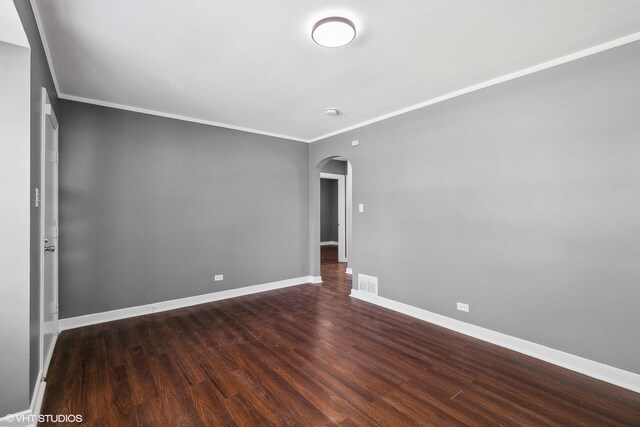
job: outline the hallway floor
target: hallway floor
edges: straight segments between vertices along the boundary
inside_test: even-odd
[[[349,297],[350,281],[332,248],[322,248],[322,286],[308,284],[62,332],[47,379],[44,414],[82,414],[85,425],[100,426],[328,425],[357,426],[452,425],[637,425],[640,421],[640,395],[475,339]]]
[[[346,274],[347,263],[342,263],[338,262],[338,246],[321,246],[321,276],[323,280],[323,289],[329,290],[341,295],[349,295],[352,287],[351,276]]]

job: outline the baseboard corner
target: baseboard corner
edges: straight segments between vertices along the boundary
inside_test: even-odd
[[[42,375],[42,371],[38,375],[38,380],[36,383],[30,405],[28,409],[19,412],[8,414],[4,417],[0,417],[0,425],[2,426],[7,425],[25,427],[34,427],[38,425],[37,418],[41,414],[46,386],[46,381],[41,381]]]
[[[295,278],[237,288],[205,294],[131,307],[61,319],[58,326],[60,331],[139,316],[197,305],[242,296],[309,283],[313,283],[314,277],[310,276],[304,276]]]

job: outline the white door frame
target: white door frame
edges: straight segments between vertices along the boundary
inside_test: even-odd
[[[345,175],[321,172],[320,177],[322,179],[330,179],[338,181],[338,262],[347,262],[346,249],[345,241],[346,243],[346,222],[345,199],[346,192],[345,181]]]
[[[40,328],[39,337],[40,347],[39,362],[40,376],[38,384],[46,374],[51,358],[58,332],[58,314],[57,309],[54,318],[54,337],[49,354],[44,355],[44,318],[45,308],[44,297],[45,275],[45,240],[46,236],[45,213],[45,205],[50,202],[47,198],[45,193],[46,175],[46,163],[48,159],[52,154],[47,152],[46,145],[46,127],[47,121],[50,121],[54,129],[53,136],[57,148],[58,142],[59,124],[55,113],[52,108],[48,94],[45,88],[42,88],[41,109],[41,142],[40,159],[41,167],[40,196],[40,297]],[[56,273],[53,278],[54,298],[57,306],[58,301],[58,283],[57,266],[55,266]],[[56,224],[58,224],[58,212],[56,211],[54,215]],[[55,181],[55,188],[59,184]],[[55,246],[60,246],[57,241]]]
[[[347,227],[346,234],[346,259],[349,260],[352,249],[353,231],[353,224],[352,179],[353,178],[351,162],[347,160],[347,172],[345,184],[346,188],[345,194],[346,198],[346,223]],[[352,274],[352,267],[347,266],[345,273]]]

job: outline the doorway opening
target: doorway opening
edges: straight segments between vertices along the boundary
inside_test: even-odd
[[[350,162],[344,158],[338,157],[330,160],[321,168],[320,175],[320,262],[323,286],[342,293],[349,293],[351,289],[351,271],[348,264],[349,260],[349,252],[351,248],[352,188],[352,174]]]
[[[57,117],[52,108],[46,89],[42,87],[41,98],[41,184],[37,197],[40,207],[40,230],[41,234],[40,279],[40,371],[45,378],[51,359],[58,333],[58,241],[59,237],[58,214],[58,139],[59,128]]]

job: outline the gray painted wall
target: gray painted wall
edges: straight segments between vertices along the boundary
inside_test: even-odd
[[[310,145],[310,177],[316,177],[328,156],[345,156],[352,162],[354,204],[365,203],[365,213],[353,213],[353,243],[348,264],[355,272],[378,276],[381,296],[640,374],[640,196],[640,43],[636,42],[342,134]],[[310,180],[311,268],[316,275],[319,271],[318,226],[319,182],[318,178]],[[470,314],[455,310],[456,301],[470,303]],[[360,147],[351,147],[350,140],[360,139]]]
[[[0,416],[26,409],[29,405],[29,298],[30,262],[29,233],[30,142],[29,138],[30,50],[24,34],[20,34],[20,20],[12,3],[0,4],[0,22],[19,31],[3,32],[0,45],[0,146],[3,162],[0,172],[0,340],[2,347],[0,354]]]
[[[30,178],[31,184],[30,194],[33,195],[33,189],[40,186],[41,173],[40,162],[40,155],[41,133],[40,129],[41,113],[41,88],[46,87],[54,110],[59,117],[59,109],[58,98],[51,75],[40,36],[31,7],[30,2],[25,0],[14,0],[14,4],[19,15],[31,48],[31,72],[30,85],[31,89],[30,128],[31,145],[30,150]],[[40,273],[40,211],[31,202],[30,215],[30,332],[29,379],[30,398],[32,397],[39,370],[39,330],[40,324],[39,311],[40,285],[39,281]],[[17,408],[21,410],[26,408]]]
[[[343,175],[347,175],[347,162],[338,160],[331,160],[326,163],[322,169],[322,172]]]
[[[61,101],[63,125],[60,134],[60,316],[65,318],[308,275],[308,144],[74,102]],[[224,274],[224,282],[213,282],[213,274]]]
[[[321,215],[320,219],[321,223],[321,242],[327,242],[331,241],[338,242],[338,181],[331,179],[321,179]]]

